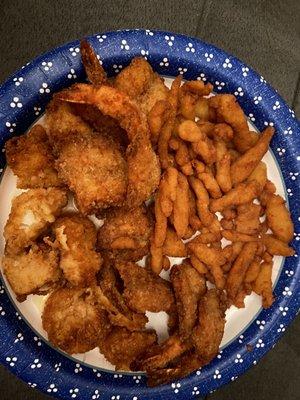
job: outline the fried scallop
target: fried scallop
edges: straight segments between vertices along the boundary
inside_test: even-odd
[[[40,125],[35,125],[27,134],[9,139],[5,145],[7,163],[17,177],[17,187],[22,189],[31,188],[45,188],[53,186],[62,186],[63,184],[59,177],[55,168],[54,158],[50,144],[45,129]]]
[[[175,301],[172,289],[170,283],[146,268],[144,268],[134,263],[128,262],[117,262],[115,266],[119,273],[124,283],[124,288],[123,297],[130,308],[137,312],[144,312],[148,311],[152,312],[169,311],[172,307]]]
[[[77,206],[80,212],[86,215],[113,206],[120,206],[125,201],[127,188],[127,165],[117,145],[109,138],[101,135],[93,134],[85,136],[78,134],[74,134],[70,139],[60,150],[58,157],[56,161],[56,165],[59,175],[69,188],[74,194]]]
[[[153,227],[153,223],[152,218],[144,205],[130,210],[124,208],[114,209],[106,215],[106,218],[103,225],[98,232],[98,248],[105,251],[105,252],[110,258],[119,259],[126,261],[137,261],[149,252],[149,242]]]
[[[101,336],[106,336],[110,328],[106,317],[106,313],[97,306],[95,298],[92,289],[88,288],[61,288],[51,293],[46,302],[42,317],[43,327],[47,333],[50,342],[69,354],[84,353],[96,347]]]
[[[5,275],[9,282],[19,301],[25,300],[27,295],[32,294],[45,294],[56,285],[61,278],[61,271],[58,264],[59,258],[58,251],[44,244],[35,244],[29,248],[29,250],[16,255],[4,255],[2,262]]]
[[[66,192],[62,189],[50,187],[46,189],[42,188],[32,189],[19,195],[13,200],[10,214],[4,230],[4,237],[6,241],[6,254],[18,254],[26,247],[32,244],[35,239],[44,232],[45,232],[50,225],[61,212],[67,203],[67,197]]]
[[[123,327],[113,327],[112,331],[109,334],[104,340],[100,340],[98,344],[101,352],[105,356],[107,360],[114,364],[117,370],[131,370],[130,366],[139,355],[146,351],[147,347],[154,345],[157,341],[157,336],[154,330],[136,331],[132,332]]]
[[[94,225],[89,219],[78,214],[72,214],[74,215],[65,216],[57,219],[52,228],[56,238],[56,245],[58,246],[60,253],[60,260],[59,265],[63,272],[65,279],[73,286],[86,287],[96,283],[96,275],[100,268],[102,263],[101,255],[95,251],[96,237],[96,229]]]

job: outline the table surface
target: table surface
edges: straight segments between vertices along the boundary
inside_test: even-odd
[[[0,2],[0,51],[1,57],[0,82],[4,81],[9,75],[33,58],[65,42],[98,32],[126,28],[143,28],[167,30],[191,35],[213,44],[236,56],[251,66],[266,78],[296,112],[298,119],[300,114],[300,2],[296,0],[268,0],[236,1],[232,0],[218,1],[207,0],[187,1],[152,0],[146,2],[130,0],[112,0],[108,1],[94,0],[56,1],[42,0],[12,0]],[[282,399],[289,400],[300,399],[300,382],[298,373],[300,369],[300,321],[299,316],[289,328],[283,338],[272,351],[267,354],[261,362],[236,381],[208,396],[208,400],[267,399],[273,400]],[[29,387],[0,366],[0,399],[5,400],[45,400],[50,398]]]

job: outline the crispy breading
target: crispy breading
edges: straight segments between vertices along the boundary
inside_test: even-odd
[[[127,186],[127,168],[126,163],[118,147],[113,141],[106,137],[100,135],[92,134],[89,136],[82,136],[74,134],[70,140],[61,148],[56,164],[59,175],[74,194],[76,200],[76,204],[81,212],[86,215],[108,207],[121,205],[125,201]]]
[[[61,288],[52,293],[47,300],[43,312],[42,317],[43,327],[46,331],[50,342],[61,349],[70,354],[83,353],[95,348],[103,335],[105,338],[109,330],[109,323],[106,317],[106,313],[97,307],[95,298],[93,292],[90,288],[83,289],[77,288]]]
[[[58,100],[54,98],[50,102],[47,107],[45,116],[45,120],[46,132],[50,143],[55,153],[58,153],[60,148],[66,143],[70,141],[75,134],[82,136],[90,136],[92,132],[92,128],[77,115],[74,112],[69,104],[65,102]]]
[[[109,362],[115,365],[116,370],[131,370],[130,366],[138,356],[144,352],[148,347],[154,345],[157,341],[157,336],[154,330],[148,330],[132,332],[123,327],[114,327],[105,339],[98,342],[99,348]]]
[[[286,243],[290,242],[293,238],[294,226],[289,212],[285,205],[285,200],[281,196],[272,194],[274,195],[270,195],[266,205],[266,216],[269,228],[270,228],[275,236],[280,240]]]
[[[122,281],[119,280],[114,269],[109,264],[105,264],[101,270],[99,276],[99,285],[101,286],[96,287],[95,292],[100,306],[108,312],[109,318],[112,324],[118,326],[125,327],[131,331],[135,331],[144,329],[148,319],[144,313],[138,313],[131,310],[127,305],[122,295],[119,290],[119,287]]]
[[[96,283],[96,275],[100,268],[102,263],[101,255],[95,251],[96,237],[96,229],[94,225],[89,219],[76,214],[65,216],[57,219],[52,227],[52,230],[56,238],[56,244],[60,252],[60,260],[59,265],[63,272],[65,279],[73,286],[86,287]]]
[[[4,273],[10,284],[13,290],[17,296],[18,300],[25,300],[27,295],[32,294],[45,294],[58,283],[61,277],[61,271],[59,267],[59,258],[58,251],[44,244],[32,245],[29,250],[16,255],[5,255],[2,260]]]
[[[66,193],[63,189],[55,188],[39,188],[37,189],[32,189],[18,196],[13,200],[10,214],[4,230],[4,237],[6,241],[6,254],[17,254],[28,246],[44,232],[61,212],[63,207],[67,205],[67,197]]]
[[[141,267],[134,263],[119,262],[115,265],[124,283],[125,290],[124,288],[123,296],[126,302],[131,309],[138,312],[144,312],[149,311],[153,312],[166,311],[170,310],[174,303],[174,297],[170,283],[152,272],[151,270]]]
[[[204,365],[211,361],[217,354],[224,333],[225,321],[225,314],[226,306],[224,293],[215,289],[211,289],[200,299],[198,315],[198,322],[192,333],[192,341],[198,356],[201,360],[203,365]]]
[[[198,300],[203,296],[206,291],[206,285],[204,276],[199,274],[198,271],[187,262],[183,262],[182,264],[173,266],[171,270],[170,277],[173,287],[175,295],[178,315],[179,319],[179,334],[182,339],[187,339],[190,335],[193,328],[197,320]]]
[[[153,149],[149,138],[150,134],[145,114],[140,109],[137,104],[133,101],[124,93],[114,88],[104,85],[97,88],[84,84],[77,84],[71,88],[61,92],[56,95],[57,98],[68,102],[75,103],[90,104],[96,106],[103,114],[108,115],[116,119],[120,125],[127,133],[128,137],[131,142],[126,151],[128,170],[128,176],[127,203],[128,207],[135,207],[146,201],[158,186],[160,177],[160,168],[158,159]]]
[[[126,261],[137,261],[149,252],[150,239],[153,228],[153,220],[146,207],[143,205],[130,210],[122,208],[114,209],[106,214],[106,217],[103,225],[98,232],[98,248],[105,251],[110,257],[120,259]]]
[[[57,173],[52,152],[45,129],[40,125],[35,125],[28,133],[18,137],[14,137],[8,140],[5,145],[7,163],[17,177],[17,187],[22,189],[29,188],[37,188],[42,187],[46,188],[52,186],[62,186],[63,184]]]

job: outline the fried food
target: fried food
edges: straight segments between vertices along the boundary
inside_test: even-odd
[[[179,334],[182,340],[184,340],[188,338],[197,320],[198,303],[201,297],[206,291],[206,284],[204,276],[199,274],[198,271],[186,262],[172,267],[170,275],[170,279],[174,290],[179,321]]]
[[[295,253],[294,249],[288,246],[288,244],[278,239],[274,236],[270,234],[264,234],[266,235],[262,235],[262,241],[266,248],[268,252],[269,253],[273,255],[280,255],[285,257],[294,255]]]
[[[270,308],[274,300],[273,298],[272,289],[272,282],[271,278],[272,274],[272,262],[263,262],[261,265],[260,271],[253,285],[253,289],[257,294],[262,295],[262,304],[264,308]]]
[[[220,160],[217,160],[216,167],[216,180],[219,186],[223,193],[226,193],[230,191],[232,187],[231,175],[230,173],[231,157],[229,152],[228,152],[224,154]]]
[[[187,250],[185,245],[181,239],[178,236],[175,230],[169,227],[167,228],[166,237],[163,246],[163,254],[168,256],[171,257],[186,257],[187,255]]]
[[[241,183],[237,185],[223,196],[220,198],[211,200],[210,205],[210,210],[213,212],[221,211],[222,212],[225,208],[246,203],[251,201],[256,198],[259,192],[259,185],[256,181],[252,181],[248,183]]]
[[[80,45],[80,51],[82,60],[88,79],[93,85],[98,86],[103,84],[107,84],[107,78],[106,73],[99,61],[96,54],[91,46],[87,40],[81,40]]]
[[[214,289],[210,289],[200,300],[198,314],[198,322],[192,333],[191,339],[197,355],[201,361],[201,365],[205,365],[213,359],[217,355],[224,331],[225,323],[226,322],[225,317],[226,303],[224,293]]]
[[[21,253],[27,247],[31,245],[50,225],[61,212],[63,208],[67,203],[67,197],[66,192],[62,189],[52,187],[45,189],[44,188],[32,189],[19,195],[13,200],[10,214],[4,230],[4,237],[6,242],[5,253],[11,255]]]
[[[221,250],[211,247],[209,247],[205,244],[199,243],[193,241],[187,244],[188,248],[196,258],[207,266],[213,277],[217,288],[223,289],[225,284],[225,280],[223,272],[221,266],[226,263],[226,259],[223,255]]]
[[[5,145],[7,163],[17,177],[17,187],[22,189],[31,188],[46,188],[52,186],[62,186],[63,184],[57,173],[51,147],[48,140],[45,129],[40,125],[36,125],[26,134],[18,137],[14,137],[8,140]]]
[[[61,100],[73,103],[80,103],[93,105],[99,109],[102,113],[116,119],[120,125],[127,133],[130,143],[126,151],[128,174],[127,203],[129,207],[135,207],[147,200],[159,184],[160,174],[159,162],[152,148],[149,137],[149,129],[145,116],[135,103],[125,94],[111,87],[103,85],[97,88],[84,84],[78,84],[56,95]]]
[[[120,151],[115,143],[107,137],[93,134],[88,136],[73,135],[72,139],[62,147],[56,162],[56,166],[60,176],[74,194],[79,211],[83,214],[90,214],[109,207],[114,206],[122,205],[126,199],[127,183],[127,165]]]
[[[76,214],[65,216],[57,219],[52,227],[56,240],[55,244],[57,245],[60,253],[60,258],[59,265],[63,272],[65,278],[72,286],[87,287],[96,283],[96,275],[100,268],[102,263],[101,255],[95,251],[96,237],[96,230],[94,225],[89,219]]]
[[[57,250],[43,244],[38,245],[34,244],[28,250],[16,255],[5,255],[2,260],[4,273],[17,297],[19,301],[24,301],[29,294],[45,294],[56,286],[61,278],[61,271],[59,267],[59,258]]]
[[[144,353],[146,349],[153,345],[157,342],[157,336],[154,330],[136,331],[132,332],[123,327],[113,327],[109,334],[105,339],[98,342],[99,348],[101,352],[106,358],[110,362],[115,365],[116,370],[120,370],[131,371],[131,365],[140,354]]]
[[[267,151],[271,140],[273,136],[275,131],[273,127],[267,127],[261,135],[255,145],[248,150],[234,162],[231,166],[231,178],[233,185],[242,182],[250,176],[250,175],[258,165],[264,155]]]
[[[133,310],[137,312],[144,312],[149,311],[153,312],[166,311],[170,310],[174,303],[174,298],[171,286],[168,281],[165,280],[145,268],[141,267],[134,263],[117,262],[115,266],[119,273],[122,280],[123,280],[125,289],[124,288],[123,297],[128,306]]]
[[[84,353],[96,347],[101,336],[106,336],[110,329],[105,313],[97,307],[95,298],[92,289],[88,288],[62,288],[52,292],[46,302],[42,317],[43,327],[46,331],[50,342],[64,351],[70,354]]]
[[[257,248],[257,242],[248,242],[244,244],[244,245],[240,253],[237,257],[232,267],[229,272],[227,279],[226,286],[226,290],[229,302],[234,303],[237,296],[242,283],[246,274],[247,270],[254,258]]]
[[[100,307],[107,311],[111,323],[116,326],[126,327],[128,330],[133,331],[143,330],[148,320],[144,313],[137,313],[129,309],[123,297],[119,291],[118,286],[120,285],[120,281],[118,280],[115,272],[111,265],[107,264],[103,266],[100,272],[99,281],[99,285],[95,289],[95,294]]]
[[[267,222],[269,227],[272,231],[275,237],[282,241],[286,243],[290,242],[293,239],[294,227],[293,223],[291,219],[290,214],[285,205],[285,201],[281,196],[277,195],[270,195],[266,205],[266,214]]]
[[[159,199],[160,205],[162,211],[166,217],[170,217],[173,211],[173,206],[176,199],[177,192],[178,178],[179,173],[177,169],[172,167],[167,168],[162,176],[159,188],[160,195]]]
[[[176,196],[173,207],[173,223],[175,230],[177,234],[180,238],[184,236],[189,224],[189,185],[186,177],[182,173],[178,173],[178,182],[176,190]]]
[[[146,207],[143,205],[131,210],[121,208],[115,209],[106,214],[106,217],[104,223],[98,232],[98,248],[112,258],[127,261],[137,261],[147,254],[149,252],[150,244],[150,239],[153,229],[153,221],[151,216]]]
[[[237,211],[238,215],[235,221],[236,230],[241,233],[249,235],[257,235],[259,231],[260,227],[260,219],[261,207],[259,204],[251,203],[247,203],[241,205],[237,207]]]

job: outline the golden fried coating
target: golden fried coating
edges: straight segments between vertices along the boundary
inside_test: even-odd
[[[52,227],[52,230],[56,238],[56,243],[60,252],[60,260],[59,265],[63,272],[65,279],[73,286],[86,287],[96,283],[96,275],[100,268],[102,263],[101,255],[95,251],[96,237],[96,229],[94,225],[89,219],[74,213],[73,215],[65,216],[57,219]]]
[[[217,355],[224,332],[225,322],[226,322],[225,317],[226,303],[224,297],[224,293],[214,289],[210,289],[201,299],[199,305],[198,318],[199,318],[197,326],[194,329],[192,335],[192,340],[195,350],[203,365],[207,364],[209,362]]]
[[[121,281],[117,279],[115,271],[109,264],[105,264],[101,270],[99,276],[99,285],[95,290],[96,295],[100,306],[108,312],[109,318],[113,325],[124,327],[131,331],[143,330],[148,319],[144,313],[136,313],[129,308],[125,302],[125,300],[119,291],[119,288]]]
[[[56,284],[57,284],[61,277],[61,271],[58,265],[59,261],[58,252],[50,247],[43,244],[33,245],[29,250],[17,255],[5,255],[2,260],[4,272],[13,290],[17,296],[18,300],[25,300],[27,295],[32,294],[44,294]]]
[[[149,250],[150,238],[153,227],[153,221],[146,207],[143,205],[141,206],[130,210],[122,208],[112,210],[107,215],[103,225],[98,232],[98,248],[105,251],[111,258],[117,258],[126,261],[137,261],[147,254]]]
[[[135,58],[131,61],[130,65],[123,69],[116,77],[114,82],[114,86],[119,90],[125,93],[132,98],[136,98],[141,95],[145,93],[148,89],[151,83],[154,73],[149,63],[143,58]]]
[[[82,136],[90,136],[92,132],[92,128],[77,115],[73,111],[71,107],[68,103],[54,99],[48,104],[45,116],[46,132],[50,143],[54,151],[57,153],[64,144],[69,142],[72,138],[74,134]]]
[[[73,192],[80,212],[86,215],[111,206],[121,205],[125,199],[127,187],[127,170],[126,163],[118,147],[113,141],[106,137],[100,135],[92,134],[89,136],[74,135],[61,149],[56,164],[59,175]]]
[[[131,370],[130,366],[134,360],[150,346],[157,342],[157,336],[154,330],[137,331],[131,332],[125,328],[119,327],[113,327],[113,329],[105,339],[98,342],[99,348],[109,362],[115,365],[116,370]]]
[[[45,306],[42,316],[43,327],[46,331],[49,339],[51,343],[69,354],[84,353],[96,347],[100,338],[108,333],[109,327],[105,312],[98,308],[91,288],[82,289],[78,288],[61,288],[52,293],[47,300]]]
[[[141,108],[147,116],[148,116],[150,112],[153,108],[156,103],[159,102],[164,101],[167,99],[169,90],[164,83],[164,82],[163,78],[159,76],[160,75],[154,73],[153,76],[152,80],[148,89],[138,100],[139,103]]]
[[[67,196],[64,190],[56,188],[49,188],[47,189],[40,188],[36,189],[32,189],[18,196],[13,200],[10,214],[4,230],[4,237],[6,241],[6,254],[17,254],[28,246],[44,232],[61,212],[63,207],[67,205]]]
[[[174,298],[171,286],[168,281],[165,280],[155,274],[149,269],[144,268],[134,263],[117,262],[116,267],[124,283],[125,288],[123,293],[123,297],[130,308],[135,311],[140,312],[152,311],[150,312],[169,311],[174,303]]]
[[[171,282],[174,290],[179,320],[179,334],[182,339],[187,339],[190,335],[193,328],[197,320],[198,300],[203,296],[206,291],[206,284],[204,276],[199,274],[198,271],[187,262],[183,262],[182,264],[173,266],[170,275]]]
[[[107,78],[106,73],[99,61],[96,54],[91,46],[87,40],[81,40],[80,45],[80,51],[83,64],[89,81],[94,85],[99,85],[107,83]]]
[[[114,88],[104,85],[97,88],[90,85],[82,84],[77,84],[71,88],[58,93],[55,97],[66,102],[86,104],[94,105],[104,114],[116,119],[120,125],[127,133],[128,137],[131,142],[126,151],[128,170],[128,174],[127,205],[132,208],[136,207],[146,201],[157,187],[159,183],[160,175],[160,168],[158,159],[151,145],[149,137],[150,135],[146,117],[135,102],[130,99],[126,94]]]
[[[7,163],[17,177],[17,187],[22,189],[29,188],[37,188],[42,187],[46,188],[52,186],[62,186],[63,184],[59,177],[55,168],[54,159],[45,129],[40,125],[36,125],[26,134],[18,137],[14,137],[8,140],[5,145]]]

